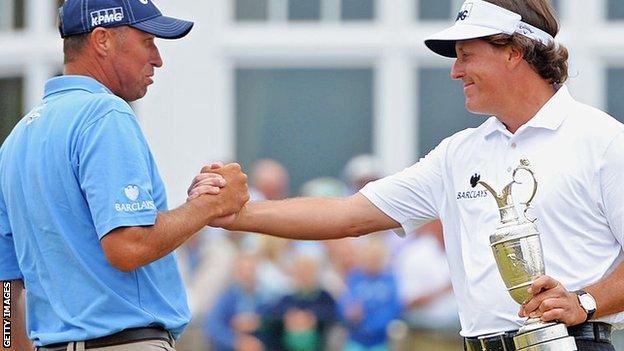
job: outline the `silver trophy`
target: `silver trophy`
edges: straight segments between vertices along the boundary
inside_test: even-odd
[[[477,181],[483,186],[495,197],[500,213],[501,223],[494,233],[490,237],[490,244],[500,273],[509,293],[518,304],[522,304],[528,301],[532,296],[527,290],[536,278],[545,274],[545,270],[540,235],[534,220],[529,220],[526,214],[537,191],[537,182],[533,172],[529,167],[529,162],[523,159],[513,172],[512,181],[503,188],[500,195],[489,185],[483,181]],[[547,323],[541,322],[539,318],[529,318],[519,330],[513,340],[517,351],[572,351],[577,350],[574,338],[568,334],[565,324],[551,322]],[[512,188],[514,184],[520,184],[516,177],[520,170],[528,172],[533,181],[533,188],[529,199],[523,203],[525,210],[521,219],[518,215],[512,197]]]

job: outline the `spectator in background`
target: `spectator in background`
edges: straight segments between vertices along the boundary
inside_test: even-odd
[[[273,303],[277,301],[285,295],[293,291],[293,282],[287,270],[288,260],[290,256],[290,246],[291,240],[274,237],[258,235],[259,242],[258,245],[258,288],[267,299],[269,303]]]
[[[355,239],[351,238],[327,241],[302,241],[296,242],[299,249],[303,249],[323,256],[320,268],[320,280],[323,287],[335,298],[341,296],[345,289],[344,279],[347,272],[353,267],[353,243]],[[347,188],[345,183],[336,178],[328,177],[319,177],[306,182],[301,186],[300,193],[301,196],[324,197],[340,197],[344,195]]]
[[[384,242],[378,237],[360,241],[357,252],[358,260],[358,266],[347,275],[347,291],[339,301],[340,310],[349,330],[349,339],[344,351],[388,351],[387,326],[394,320],[400,317],[400,303],[396,283],[392,274],[387,269],[387,248]]]
[[[434,220],[418,228],[414,234],[408,237],[398,253],[393,265],[401,300],[404,307],[403,317],[413,331],[409,344],[411,349],[422,350],[458,350],[462,348],[462,341],[459,335],[460,326],[456,302],[452,290],[448,265],[444,251],[443,230],[440,220]]]
[[[270,350],[301,351],[325,351],[326,333],[329,326],[337,320],[337,310],[335,301],[330,294],[321,288],[318,278],[318,261],[316,257],[308,255],[295,253],[292,266],[292,277],[295,284],[294,292],[285,296],[266,313],[272,320],[272,326],[271,330],[275,331],[275,335],[279,335],[280,341]]]
[[[220,297],[205,321],[204,325],[205,331],[211,342],[214,351],[255,351],[270,350],[270,348],[264,348],[269,336],[263,333],[261,312],[265,301],[257,289],[257,259],[255,255],[243,252],[236,261],[235,280],[230,286]]]
[[[349,195],[353,194],[357,192],[368,183],[382,178],[385,174],[381,160],[372,154],[360,154],[350,159],[345,166],[343,172],[343,176],[349,189]]]
[[[220,228],[205,227],[176,250],[178,257],[178,263],[187,292],[189,306],[192,318],[185,332],[175,344],[180,351],[206,351],[208,340],[203,329],[203,324],[209,311],[211,311],[218,299],[226,288],[232,283],[232,272],[240,252],[247,252],[258,250],[261,235],[241,232],[233,232]],[[254,189],[250,189],[250,201],[257,201],[264,200],[264,196]]]
[[[343,172],[343,176],[346,180],[349,191],[348,195],[355,194],[368,183],[383,178],[385,174],[381,160],[373,154],[360,154],[350,159],[345,166]],[[382,235],[389,249],[389,256],[390,262],[394,260],[396,254],[405,242],[393,232],[384,230]]]
[[[231,281],[231,272],[239,252],[235,240],[237,236],[221,228],[215,228],[205,227],[177,250],[179,267],[187,291],[189,307],[192,315],[192,319],[185,332],[176,344],[181,351],[205,351],[207,341],[202,329],[202,324],[207,314],[212,308],[221,294]]]
[[[289,173],[278,161],[271,159],[262,159],[255,162],[252,168],[251,175],[251,185],[257,190],[268,200],[280,200],[285,198],[288,196],[290,181]]]

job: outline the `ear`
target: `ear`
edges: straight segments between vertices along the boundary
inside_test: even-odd
[[[94,29],[91,33],[89,40],[90,44],[98,56],[105,57],[109,55],[113,47],[113,33],[107,29],[102,27],[99,27]]]
[[[521,63],[524,57],[524,52],[522,51],[518,48],[512,45],[506,45],[505,50],[506,58],[508,67],[513,68],[514,68],[519,64]]]

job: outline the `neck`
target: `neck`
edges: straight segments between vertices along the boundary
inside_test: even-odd
[[[65,64],[64,71],[64,75],[78,75],[90,77],[96,80],[104,85],[110,89],[112,87],[106,73],[105,69],[98,60],[94,58],[87,55],[84,55],[74,61]]]
[[[509,97],[502,107],[495,115],[507,128],[511,133],[515,133],[519,128],[533,118],[542,107],[553,97],[556,92],[552,85],[542,78],[535,79],[531,77],[527,79],[514,80],[514,83],[510,85],[508,91],[505,96]]]

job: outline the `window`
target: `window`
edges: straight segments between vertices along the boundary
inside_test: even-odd
[[[461,6],[464,0],[414,0],[416,3],[417,18],[420,20],[454,20],[454,16]],[[560,17],[560,0],[551,0],[552,4]],[[614,2],[620,2],[620,0],[610,0]]]
[[[2,0],[0,3],[0,30],[6,30],[23,29],[25,21],[25,5],[24,0]]]
[[[235,7],[235,19],[238,21],[266,21],[268,17],[268,0],[236,0]]]
[[[289,0],[288,11],[288,19],[297,21],[300,20],[320,20],[321,10],[321,0]]]
[[[234,4],[234,17],[236,21],[276,21],[280,22],[285,20],[296,21],[327,21],[334,22],[339,20],[346,21],[360,21],[373,20],[375,17],[375,4],[377,0],[236,0]]]
[[[418,73],[418,90],[419,96],[416,96],[419,106],[418,112],[419,118],[418,127],[419,143],[417,153],[420,157],[425,155],[445,138],[460,130],[479,125],[486,119],[467,112],[464,103],[464,98],[461,83],[449,79],[449,68],[419,68]]]
[[[291,173],[291,193],[295,193],[304,182],[320,176],[332,176],[339,177],[346,162],[356,154],[372,152],[373,88],[373,72],[372,68],[350,69],[334,68],[252,69],[236,69],[236,100],[237,158],[246,169],[257,159],[267,157],[278,159]]]
[[[621,0],[608,0],[607,7],[607,18],[610,20],[624,20],[624,2]]]
[[[452,12],[459,8],[453,1],[449,0],[415,0],[417,3],[417,18],[421,20],[450,20]]]
[[[346,21],[353,20],[370,20],[374,19],[375,15],[375,0],[342,0],[341,5],[341,18]]]
[[[607,68],[607,112],[620,121],[624,123],[624,68],[620,67],[616,68]]]
[[[23,79],[20,77],[9,77],[5,78],[0,78],[0,143],[4,142],[5,139],[18,121],[20,120],[23,114]]]
[[[559,16],[561,16],[561,7],[560,0],[551,0],[551,3]]]

